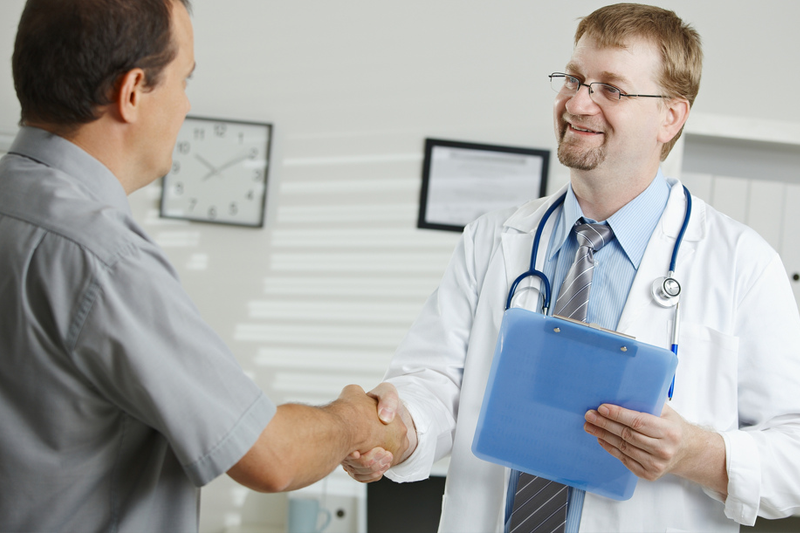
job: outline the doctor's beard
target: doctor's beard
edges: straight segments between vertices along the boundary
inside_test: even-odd
[[[557,155],[560,162],[567,167],[585,171],[589,171],[593,170],[605,160],[606,156],[605,144],[598,147],[589,149],[581,148],[578,143],[575,143],[565,140],[566,133],[569,125],[566,121],[562,121],[560,135],[558,141],[558,146]]]

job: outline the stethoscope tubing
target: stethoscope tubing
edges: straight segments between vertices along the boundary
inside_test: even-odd
[[[506,301],[505,310],[510,308],[513,297],[520,282],[530,276],[538,277],[542,283],[544,291],[542,313],[547,316],[550,305],[552,289],[550,282],[546,275],[535,268],[540,241],[543,230],[552,213],[565,202],[566,192],[547,209],[537,227],[532,249],[529,269],[515,279],[510,288]],[[686,202],[684,219],[672,251],[667,278],[674,278],[674,275],[679,251],[691,217],[692,207],[691,195],[687,187],[683,186]],[[671,348],[676,357],[678,353],[679,313],[680,302],[679,304],[680,288],[674,297],[675,305]],[[673,394],[675,380],[674,376],[667,396],[671,401]],[[654,298],[659,297],[654,294]]]

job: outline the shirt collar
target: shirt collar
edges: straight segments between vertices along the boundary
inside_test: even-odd
[[[635,268],[639,266],[652,233],[661,217],[669,198],[670,188],[660,168],[647,189],[619,210],[607,220],[624,252]],[[575,223],[584,216],[570,184],[559,219],[550,256],[551,260],[565,243]],[[585,217],[588,222],[596,222]]]
[[[8,152],[15,153],[67,174],[71,179],[87,196],[130,215],[130,207],[123,187],[114,174],[98,160],[73,143],[59,136],[41,129],[32,127],[21,127]]]

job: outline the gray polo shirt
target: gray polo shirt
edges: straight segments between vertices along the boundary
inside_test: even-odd
[[[0,166],[0,531],[52,531],[177,532],[198,530],[199,488],[227,470],[248,451],[275,412],[275,405],[247,378],[231,353],[205,323],[182,288],[167,258],[132,218],[123,187],[106,167],[70,142],[38,129],[23,127]]]

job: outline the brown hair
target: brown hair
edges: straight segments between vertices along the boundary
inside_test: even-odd
[[[144,69],[146,87],[153,88],[159,84],[163,69],[176,57],[177,49],[171,34],[171,10],[179,2],[189,9],[190,0],[27,0],[19,23],[12,60],[12,67],[15,89],[21,105],[21,124],[31,121],[43,122],[67,131],[98,119],[97,107],[109,104],[119,78],[133,68]]]
[[[661,72],[658,81],[666,95],[672,98],[685,98],[692,106],[699,90],[703,56],[700,36],[691,26],[685,23],[672,11],[652,6],[629,3],[604,6],[581,20],[575,34],[575,45],[584,34],[592,38],[602,47],[617,47],[624,48],[631,38],[645,39],[660,48],[662,59]],[[673,139],[662,147],[661,160],[665,159],[682,133],[682,128]]]

